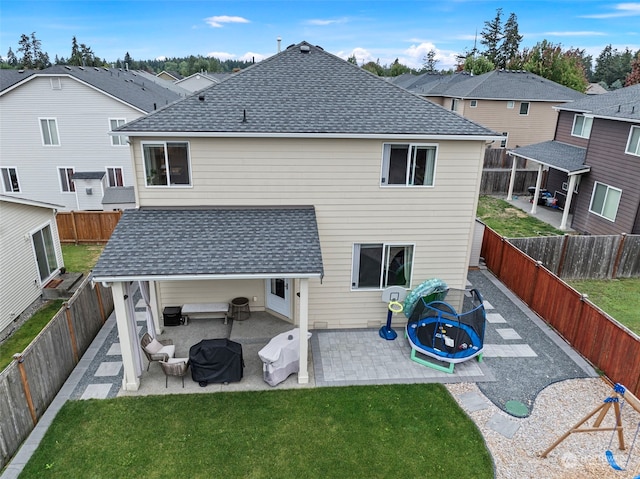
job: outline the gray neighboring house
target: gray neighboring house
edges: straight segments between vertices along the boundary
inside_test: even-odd
[[[568,226],[582,233],[596,235],[627,234],[640,234],[640,84],[598,95],[591,95],[579,101],[555,107],[559,113],[554,140],[513,150],[511,155],[533,161],[539,165],[538,186],[547,189],[555,198],[563,211],[562,228]],[[572,225],[567,225],[569,212],[573,214]],[[542,177],[543,169],[547,171],[546,180]],[[537,201],[533,201],[533,208],[537,208]]]
[[[109,131],[191,94],[185,90],[178,94],[176,86],[165,87],[156,81],[151,81],[134,72],[120,69],[56,65],[43,70],[0,70],[0,171],[1,175],[0,190],[2,194],[61,205],[60,210],[101,209],[101,187],[88,196],[86,187],[77,190],[74,175],[100,172],[104,173],[104,188],[111,187],[134,186],[135,182],[130,162],[131,158],[127,136],[109,136]]]
[[[129,136],[136,179],[138,210],[126,210],[93,271],[94,279],[112,287],[123,361],[123,388],[136,390],[144,373],[139,366],[140,351],[125,293],[130,281],[148,282],[156,332],[164,327],[160,313],[165,307],[195,303],[227,303],[236,297],[250,298],[250,311],[265,311],[300,328],[300,338],[307,338],[307,329],[378,327],[386,322],[387,305],[380,300],[382,291],[393,284],[409,290],[429,278],[440,277],[452,287],[464,289],[471,255],[482,164],[486,144],[500,135],[379,78],[317,47],[303,41],[179,102],[127,124],[111,134]],[[309,381],[307,339],[300,341],[298,382]]]

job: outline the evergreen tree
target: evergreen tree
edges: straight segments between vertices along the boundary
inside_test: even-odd
[[[596,67],[593,76],[593,80],[597,82],[605,82],[608,86],[612,86],[618,79],[622,83],[626,77],[631,71],[631,63],[633,59],[633,54],[628,48],[623,52],[619,52],[610,44],[605,47],[596,60]]]
[[[31,45],[32,53],[31,53],[33,64],[33,68],[42,69],[50,66],[50,62],[48,54],[42,51],[41,46],[41,40],[37,39],[34,32],[32,32],[31,37]]]
[[[484,22],[484,27],[481,33],[481,44],[485,45],[486,49],[483,54],[492,64],[497,64],[500,54],[500,43],[503,37],[502,20],[501,21],[502,13],[502,8],[498,8],[496,11],[496,15],[493,20]]]
[[[436,72],[436,66],[438,62],[438,60],[434,57],[436,57],[436,53],[434,49],[431,49],[424,58],[423,61],[424,71],[429,72]]]
[[[23,68],[28,69],[32,69],[34,65],[32,54],[31,41],[29,36],[25,34],[22,34],[20,39],[18,43],[19,43],[18,53],[22,53],[22,57],[20,58],[19,63]]]
[[[352,55],[348,57],[347,62],[353,64],[353,65],[357,65],[357,60],[355,54],[352,54]]]
[[[396,59],[393,63],[389,69],[389,75],[393,77],[395,77],[406,73],[410,73],[411,69],[408,67],[404,65],[399,62],[399,59],[396,58]]]
[[[519,34],[518,28],[517,17],[515,13],[511,13],[507,21],[504,26],[504,35],[499,50],[499,60],[496,65],[497,68],[507,68],[507,67],[511,60],[517,56],[523,36]]]
[[[69,65],[82,66],[82,57],[76,36],[72,36],[72,42],[71,53],[68,62]]]
[[[6,63],[13,68],[15,68],[18,64],[18,60],[15,55],[10,46],[6,57]]]

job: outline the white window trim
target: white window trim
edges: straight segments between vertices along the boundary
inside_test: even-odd
[[[38,120],[39,128],[41,133],[41,137],[42,145],[46,147],[57,147],[61,146],[60,131],[57,122],[57,118],[53,117],[39,117]],[[46,144],[45,137],[42,125],[42,120],[47,120],[47,129],[49,126],[49,121],[53,120],[55,124],[56,129],[57,143]],[[51,137],[51,132],[49,128],[49,136]]]
[[[452,97],[450,110],[456,113],[458,113],[458,111],[459,103],[460,103],[458,98],[453,98]]]
[[[105,169],[106,175],[106,179],[107,187],[112,187],[109,183],[109,169],[117,169],[121,170],[122,182],[123,182],[122,187],[126,186],[125,182],[124,173],[124,168],[120,166],[106,166]]]
[[[356,246],[365,244],[370,245],[382,245],[383,252],[386,251],[387,247],[404,247],[411,246],[413,250],[411,268],[411,274],[409,280],[409,287],[404,288],[410,291],[413,284],[413,276],[415,268],[416,248],[416,244],[411,242],[401,243],[393,242],[389,243],[376,241],[361,241],[363,242],[352,243],[352,258],[351,265],[350,288],[352,292],[364,291],[368,292],[375,291],[381,291],[386,288],[379,287],[354,287],[353,282],[356,264],[357,262],[359,267],[359,256],[356,260]],[[383,268],[380,275],[379,286],[382,282]]]
[[[636,153],[630,151],[631,140],[634,132],[636,129],[639,133],[640,132],[640,128],[639,126],[635,126],[631,125],[627,143],[625,150],[625,153],[634,156],[640,156],[640,140],[639,140],[637,149],[639,150],[635,152]]]
[[[146,188],[193,188],[193,171],[190,150],[190,141],[143,141],[141,144],[141,151],[142,167]],[[147,184],[147,180],[146,163],[144,153],[144,149],[145,145],[163,145],[165,150],[165,162],[168,162],[167,153],[167,143],[183,143],[187,145],[187,157],[189,169],[189,184],[181,185],[171,184],[171,183],[164,185],[151,185]]]
[[[60,269],[61,265],[56,247],[54,232],[54,227],[51,221],[46,221],[46,222],[35,228],[28,233],[33,255],[35,270],[41,288],[45,285],[54,277],[55,277]],[[35,247],[33,236],[47,227],[49,226],[52,237],[56,267],[50,274],[49,276],[44,279],[40,280],[40,273],[38,265],[37,253]]]
[[[506,105],[507,109],[514,109],[515,105],[515,101],[511,100],[509,101],[507,101]]]
[[[585,139],[589,139],[592,127],[593,118],[589,118],[582,114],[575,114],[571,131],[571,136],[577,137]],[[580,116],[583,118],[582,128],[581,129],[580,134],[576,134],[575,131],[577,120]],[[585,135],[585,122],[589,121],[589,125],[587,129],[588,130]]]
[[[383,142],[380,176],[380,186],[386,188],[434,188],[436,184],[439,148],[439,144],[435,143],[386,142]],[[434,157],[433,180],[431,185],[414,185],[406,183],[402,184],[393,184],[383,183],[382,180],[385,174],[385,145],[408,145],[410,153],[413,146],[414,147],[435,147],[435,152]]]
[[[531,103],[529,102],[520,102],[520,106],[519,113],[520,116],[528,116],[530,111],[531,105]],[[528,105],[527,106],[527,111],[526,113],[522,113],[521,109],[524,104]]]
[[[52,91],[53,90],[60,90],[62,89],[61,78],[59,77],[50,77],[50,82]]]
[[[69,191],[65,191],[63,187],[62,180],[61,182],[60,170],[63,169],[67,170],[70,169],[75,173],[75,167],[71,166],[59,166],[56,168],[56,172],[58,180],[60,191],[61,193],[66,194],[74,194],[74,196],[76,192],[69,189]],[[75,182],[74,184],[74,190],[75,188]],[[68,181],[72,181],[74,180],[70,180]]]
[[[615,223],[619,209],[620,205],[620,201],[618,203],[615,214],[613,219],[607,217],[600,213],[595,211],[592,209],[594,196],[596,189],[597,185],[602,185],[607,187],[607,192],[602,206],[606,205],[607,198],[609,194],[609,190],[614,190],[620,192],[620,199],[622,195],[622,190],[611,186],[601,182],[595,181],[592,192],[589,207],[589,212],[604,219],[613,223]]]
[[[470,105],[469,103],[470,108],[476,108],[478,103],[478,100],[474,99],[472,100],[470,100]]]
[[[2,177],[0,180],[2,183],[2,188],[5,193],[18,193],[22,192],[21,184],[20,179],[18,173],[18,168],[14,166],[2,166],[0,169],[0,177]],[[18,190],[15,192],[11,186],[11,190],[7,189],[5,184],[4,183],[4,178],[2,174],[2,170],[14,170],[15,172],[16,179],[18,183]]]
[[[124,135],[110,135],[110,142],[111,146],[116,147],[129,147],[128,140],[128,136]],[[111,123],[113,121],[119,122],[122,121],[124,125],[126,122],[126,118],[114,118],[108,118],[108,123],[109,131],[113,131]],[[120,144],[115,144],[114,142],[117,137]],[[123,125],[117,125],[118,127]]]
[[[503,132],[502,135],[504,136],[504,140],[501,140],[499,147],[502,148],[507,148],[508,142],[509,133],[507,132]],[[504,145],[502,144],[504,141]]]

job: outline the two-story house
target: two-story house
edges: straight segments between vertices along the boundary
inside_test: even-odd
[[[571,228],[582,233],[602,235],[623,233],[640,234],[640,84],[598,95],[593,95],[576,102],[556,107],[559,113],[554,140],[516,149],[509,154],[539,163],[540,174],[543,168],[548,170],[546,182],[538,181],[538,187],[545,187],[558,201],[558,205],[564,209],[562,225],[566,226],[569,212],[573,213]]]
[[[299,326],[302,339],[309,328],[347,328],[378,327],[386,321],[386,306],[382,301],[382,290],[393,285],[411,289],[428,278],[439,277],[452,287],[464,289],[471,251],[483,155],[487,143],[500,138],[498,134],[377,77],[305,41],[256,64],[199,93],[121,127],[112,134],[128,136],[131,142],[138,209],[125,211],[94,270],[94,279],[112,287],[123,358],[125,389],[137,389],[139,381],[134,359],[139,356],[131,313],[124,298],[128,281],[149,282],[156,318],[165,306],[201,302],[228,302],[237,295],[251,299],[251,310],[263,310]],[[308,382],[307,340],[300,341],[299,383]]]
[[[126,136],[109,136],[108,132],[130,121],[186,96],[190,92],[176,93],[178,87],[166,88],[158,83],[144,79],[134,72],[117,69],[57,65],[43,70],[0,70],[0,171],[2,178],[0,190],[5,195],[61,205],[61,210],[102,209],[101,198],[106,188],[134,186],[134,177],[130,162],[129,146]],[[90,185],[87,180],[88,173],[92,176]]]

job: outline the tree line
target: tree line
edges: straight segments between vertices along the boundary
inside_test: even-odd
[[[627,48],[622,52],[608,44],[595,60],[582,49],[576,48],[565,49],[562,45],[543,40],[530,48],[520,48],[523,37],[520,33],[516,14],[511,12],[503,24],[503,9],[498,7],[495,17],[486,21],[480,35],[481,49],[475,43],[473,48],[458,55],[456,69],[437,70],[437,53],[433,49],[424,56],[422,68],[413,69],[396,60],[389,65],[382,65],[378,62],[369,61],[358,66],[379,76],[392,77],[407,73],[419,74],[427,72],[445,74],[464,71],[477,75],[498,69],[525,70],[584,93],[590,83],[598,83],[609,90],[640,83],[640,50],[634,53]],[[122,59],[110,62],[97,56],[90,46],[80,42],[73,36],[69,58],[55,56],[53,64],[64,65],[113,67],[147,71],[156,74],[162,71],[175,72],[185,77],[198,72],[230,72],[245,68],[254,62],[237,60],[222,60],[212,57],[194,56],[149,60],[134,60],[127,51]],[[5,58],[0,58],[0,68],[41,69],[49,67],[52,63],[47,53],[42,50],[41,42],[33,31],[30,35],[22,34],[15,54],[10,47]],[[347,61],[359,65],[353,54]]]

